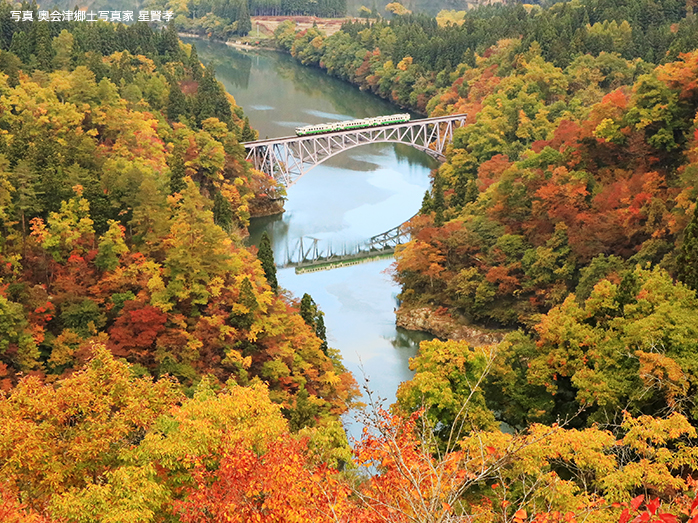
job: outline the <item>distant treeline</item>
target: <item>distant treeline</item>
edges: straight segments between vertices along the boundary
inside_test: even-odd
[[[269,15],[273,16],[286,15],[311,15],[323,17],[340,17],[345,15],[347,9],[346,0],[249,0],[249,11],[254,16],[260,16]]]
[[[452,82],[450,76],[460,64],[476,66],[476,55],[486,57],[489,49],[506,39],[520,40],[522,50],[535,43],[544,59],[557,67],[566,68],[577,58],[586,54],[597,56],[603,53],[612,53],[626,60],[640,59],[647,63],[655,64],[676,59],[680,53],[694,49],[698,40],[698,24],[694,16],[687,16],[686,5],[678,0],[586,0],[557,4],[547,9],[519,4],[483,6],[463,13],[458,23],[444,23],[444,17],[437,19],[421,14],[408,14],[373,23],[347,22],[338,33],[326,39],[315,29],[296,34],[294,25],[286,24],[277,31],[277,42],[305,64],[323,66],[330,74],[358,84],[384,97],[423,112],[429,99]],[[404,60],[403,67],[410,66],[401,73],[394,68]]]
[[[681,51],[685,52],[694,48],[696,43],[695,23],[692,17],[686,18],[686,3],[676,0],[588,0],[583,1],[559,3],[547,9],[520,4],[483,6],[466,12],[460,24],[439,25],[436,19],[422,14],[411,14],[374,24],[369,33],[361,33],[368,27],[362,22],[344,24],[342,30],[354,40],[361,38],[362,47],[371,51],[379,46],[383,55],[387,50],[394,63],[408,55],[429,70],[438,72],[449,64],[453,67],[462,62],[468,49],[481,53],[504,38],[521,38],[525,48],[536,40],[541,47],[543,57],[557,66],[566,67],[577,55],[589,53],[596,55],[603,51],[616,52],[626,59],[641,58],[647,62],[658,63],[670,50],[672,59]],[[396,37],[387,48],[379,36],[388,26]]]

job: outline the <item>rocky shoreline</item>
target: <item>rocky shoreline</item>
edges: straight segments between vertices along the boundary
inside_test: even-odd
[[[396,312],[396,326],[409,330],[415,330],[427,332],[439,338],[468,342],[472,346],[480,346],[500,343],[506,335],[506,331],[491,331],[464,325],[451,317],[448,313],[440,314],[428,307],[407,308],[402,305]]]
[[[275,215],[285,212],[283,199],[275,199],[260,197],[249,200],[249,210],[251,218],[257,218]]]

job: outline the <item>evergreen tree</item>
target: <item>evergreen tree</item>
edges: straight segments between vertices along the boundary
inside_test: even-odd
[[[436,214],[434,222],[436,226],[441,226],[444,222],[444,212],[446,208],[443,189],[443,184],[440,175],[437,173],[435,177],[433,189],[434,194],[433,199],[433,207]]]
[[[324,313],[320,311],[312,298],[309,294],[305,293],[301,299],[300,310],[300,314],[306,324],[313,328],[317,337],[321,340],[321,350],[327,355],[328,346],[326,336],[326,328],[324,322]]]
[[[180,53],[179,40],[173,19],[171,20],[166,29],[163,30],[160,35],[159,50],[160,55],[165,57],[165,61],[171,62],[180,60]]]
[[[34,24],[35,30],[36,53],[38,64],[40,69],[49,72],[52,70],[53,56],[54,56],[53,43],[50,33],[49,26],[49,22],[42,21]]]
[[[174,79],[170,85],[170,89],[168,97],[167,114],[168,118],[173,121],[177,120],[180,115],[187,115],[187,103],[185,95],[182,92],[178,82]]]
[[[14,198],[15,202],[14,206],[22,227],[23,238],[27,236],[27,232],[29,219],[42,210],[38,196],[42,195],[42,192],[36,189],[40,177],[34,172],[26,161],[20,161],[14,169],[13,178],[13,184],[15,188]]]
[[[247,116],[244,118],[244,122],[241,135],[241,141],[244,142],[252,141],[256,140],[257,136],[255,132],[251,128],[249,123],[249,119]]]
[[[476,66],[476,60],[475,55],[473,51],[470,47],[468,47],[464,54],[463,61],[465,64],[472,68]]]
[[[433,202],[429,190],[425,191],[420,210],[420,214],[425,215],[430,214],[433,210]]]
[[[678,275],[678,279],[691,289],[698,290],[698,204],[692,218],[684,231],[683,242],[677,257]]]
[[[317,336],[321,341],[321,349],[325,355],[327,355],[328,347],[326,336],[326,328],[324,322],[324,312],[318,311],[316,318],[316,329],[315,331]]]
[[[197,51],[196,47],[193,43],[188,63],[191,70],[192,78],[198,82],[202,79],[202,70],[201,63]]]
[[[620,315],[624,314],[624,308],[625,306],[636,302],[636,296],[640,289],[638,279],[637,281],[637,276],[634,271],[627,271],[623,277],[619,286],[615,299],[616,304]]]
[[[283,413],[289,419],[289,428],[294,432],[298,431],[306,427],[313,427],[316,423],[316,419],[319,410],[317,406],[309,400],[309,394],[303,386],[296,395],[296,403],[294,408],[288,409],[283,409]]]
[[[254,322],[254,312],[258,307],[258,303],[254,294],[252,285],[248,277],[245,277],[241,283],[240,288],[238,302],[246,308],[249,311],[245,313],[231,313],[228,320],[231,326],[237,329],[244,330],[248,330]],[[250,344],[245,348],[252,349],[254,345]]]
[[[274,293],[278,293],[278,282],[276,272],[276,267],[270,238],[267,232],[264,231],[261,238],[258,251],[257,256],[260,261],[265,274],[266,278]]]
[[[459,173],[457,177],[456,181],[454,185],[454,192],[450,200],[450,205],[455,208],[460,209],[466,202],[466,196],[468,188],[468,179],[465,173]]]
[[[250,314],[257,310],[258,306],[258,303],[254,294],[252,285],[250,279],[246,276],[241,283],[240,287],[239,302],[241,304],[247,308]]]
[[[9,51],[17,56],[24,64],[28,64],[30,60],[30,57],[33,51],[33,46],[31,37],[23,31],[20,31],[13,34]]]
[[[12,20],[9,15],[12,8],[8,3],[4,3],[0,8],[0,49],[8,49],[12,39],[12,36],[19,24]]]
[[[235,218],[235,213],[228,199],[224,197],[220,191],[216,191],[214,198],[214,204],[213,208],[214,222],[229,233],[232,228]]]
[[[246,35],[250,32],[252,27],[248,9],[247,5],[247,1],[242,1],[239,11],[237,22],[237,28],[236,33],[242,36]]]
[[[467,184],[466,192],[465,197],[465,203],[475,202],[479,196],[479,192],[476,180],[470,179]]]
[[[22,67],[22,61],[13,53],[0,50],[0,70],[8,75],[7,83],[11,87],[15,87],[19,82],[19,72]]]
[[[169,157],[168,162],[170,169],[170,190],[171,194],[181,192],[187,186],[184,180],[186,171],[183,159],[179,152],[175,152]]]
[[[314,319],[317,312],[317,308],[312,297],[308,293],[304,293],[300,305],[300,314],[306,324],[312,327],[315,327],[315,323]]]
[[[232,116],[232,111],[227,96],[219,83],[215,78],[215,73],[212,67],[207,67],[199,84],[197,94],[195,100],[195,114],[199,125],[206,119],[214,117],[227,124],[230,129],[233,129]]]

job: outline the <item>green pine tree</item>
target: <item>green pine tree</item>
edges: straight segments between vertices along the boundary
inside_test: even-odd
[[[683,241],[677,257],[678,275],[678,279],[691,289],[698,290],[698,205],[694,213],[692,219],[684,230]]]
[[[467,65],[472,68],[476,66],[476,60],[475,55],[472,49],[468,48],[464,53],[463,62]]]
[[[435,218],[434,222],[436,226],[441,226],[444,222],[444,212],[446,208],[443,189],[443,184],[440,176],[437,172],[435,176],[433,190],[434,193],[433,198],[433,206],[435,213]]]
[[[182,92],[178,82],[175,79],[170,85],[170,89],[168,97],[167,111],[167,115],[170,120],[176,121],[180,115],[186,115],[188,111],[186,97]]]
[[[212,67],[207,67],[198,88],[195,100],[195,115],[199,124],[209,118],[214,117],[227,124],[230,129],[233,129],[232,114],[232,110],[226,94],[220,83],[216,80],[214,71]]]
[[[15,55],[25,64],[29,63],[33,49],[31,37],[23,31],[20,31],[13,34],[9,51]]]
[[[317,337],[321,340],[321,349],[325,355],[327,355],[328,345],[326,335],[326,329],[324,321],[324,313],[318,310],[316,317],[316,329],[315,329]]]
[[[274,293],[278,293],[278,282],[276,272],[276,267],[270,238],[267,232],[265,230],[262,235],[257,256],[261,263],[267,280]]]
[[[250,17],[247,5],[247,1],[243,1],[238,15],[237,24],[237,28],[236,33],[242,36],[246,36],[250,32],[252,28]]]
[[[231,313],[229,317],[229,322],[232,327],[241,330],[249,330],[254,322],[254,312],[258,307],[258,303],[254,294],[252,284],[247,276],[241,281],[238,302],[249,310],[245,313]],[[254,345],[250,344],[245,344],[245,353],[253,349]]]
[[[220,191],[216,191],[214,198],[213,214],[215,223],[228,232],[231,230],[235,219],[235,213],[229,201],[224,197]]]
[[[466,198],[468,186],[468,179],[465,173],[459,173],[456,179],[454,188],[454,192],[450,199],[450,206],[459,209],[466,203]]]
[[[186,173],[184,162],[182,156],[177,152],[175,152],[169,157],[168,162],[170,169],[170,191],[172,195],[185,189],[186,185],[184,180]]]
[[[328,345],[326,335],[326,329],[324,321],[324,313],[320,311],[317,305],[309,294],[305,293],[301,299],[300,310],[300,314],[306,324],[313,328],[317,337],[321,340],[321,349],[326,355],[328,350]]]
[[[198,82],[202,79],[202,69],[200,60],[197,52],[196,47],[193,43],[189,60],[189,66],[191,70],[192,74],[192,78]]]
[[[632,270],[627,272],[626,272],[621,281],[615,299],[618,311],[622,315],[624,312],[624,308],[626,305],[635,303],[637,294],[640,289],[636,274]]]
[[[433,202],[429,190],[425,191],[420,210],[420,214],[425,215],[429,215],[433,210]]]
[[[465,196],[465,203],[475,202],[479,196],[479,191],[476,180],[470,179],[467,184]]]
[[[244,122],[242,130],[241,139],[242,142],[246,142],[253,141],[257,139],[257,135],[255,131],[251,129],[249,122],[249,118],[247,116],[244,118]]]
[[[240,288],[239,303],[246,307],[251,314],[258,309],[258,303],[254,294],[251,282],[248,277],[245,277],[241,283]]]
[[[159,52],[160,55],[164,56],[166,61],[173,62],[180,60],[180,53],[179,40],[173,19],[171,20],[166,28],[160,33]]]
[[[289,427],[293,433],[307,427],[311,427],[315,425],[319,409],[313,402],[309,401],[309,394],[303,386],[296,395],[296,403],[294,408],[282,410],[289,421]]]
[[[39,67],[41,70],[49,72],[53,70],[53,59],[54,55],[53,42],[50,32],[49,26],[49,22],[42,21],[34,24],[35,30],[36,54]]]
[[[34,171],[33,171],[27,161],[20,161],[14,169],[13,178],[13,184],[15,188],[14,201],[14,206],[21,224],[23,237],[27,237],[28,231],[29,219],[41,210],[41,204],[38,197],[44,193],[37,189],[41,177]]]
[[[311,296],[306,292],[301,299],[300,308],[300,314],[306,324],[312,327],[315,327],[315,323],[314,319],[317,312],[317,308]]]

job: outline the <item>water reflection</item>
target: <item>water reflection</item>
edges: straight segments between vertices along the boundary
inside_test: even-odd
[[[433,339],[433,336],[420,332],[408,331],[399,327],[396,330],[396,337],[389,339],[392,346],[397,349],[406,349],[411,353],[414,347],[415,341],[424,341]]]
[[[245,53],[235,53],[234,55],[216,56],[210,54],[210,48],[202,41],[196,40],[195,42],[199,55],[201,46],[205,48],[204,52],[208,59],[204,59],[205,63],[214,67],[218,78],[225,77],[226,83],[237,89],[247,90],[249,87],[253,59]],[[273,109],[273,107],[267,107],[267,109]]]

